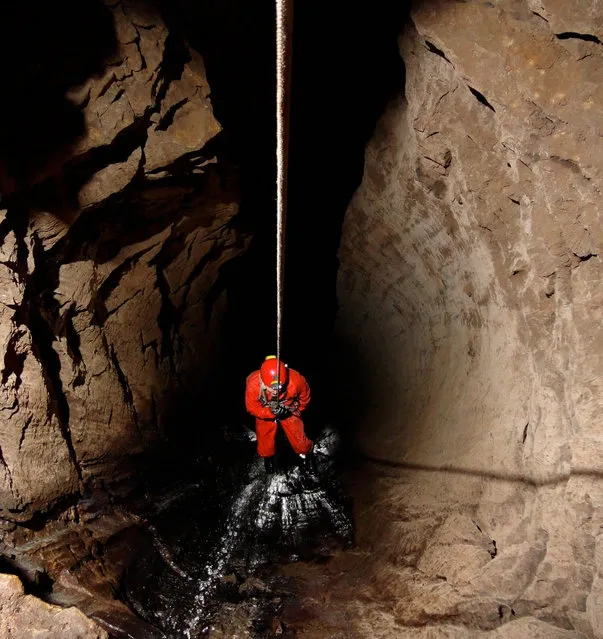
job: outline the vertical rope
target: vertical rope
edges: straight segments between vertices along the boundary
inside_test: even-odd
[[[276,155],[277,229],[276,237],[277,249],[276,275],[277,279],[277,327],[276,344],[277,360],[280,368],[283,315],[284,285],[284,260],[285,238],[287,206],[287,172],[289,137],[290,101],[292,30],[292,22],[293,14],[292,10],[293,0],[276,0],[276,123]]]

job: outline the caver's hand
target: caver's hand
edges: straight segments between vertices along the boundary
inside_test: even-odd
[[[290,409],[285,405],[281,403],[276,406],[271,408],[272,411],[276,419],[285,419],[291,415]]]

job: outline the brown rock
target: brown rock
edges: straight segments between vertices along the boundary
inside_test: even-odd
[[[9,575],[0,575],[0,636],[18,639],[29,639],[34,636],[46,639],[65,639],[70,637],[84,639],[108,639],[108,633],[74,607],[61,609],[61,608],[45,603],[33,596],[24,594],[22,585],[17,576]]]
[[[358,514],[379,524],[362,524],[362,542],[375,551],[373,569],[387,575],[386,601],[402,624],[460,622],[469,637],[477,625],[494,636],[601,636],[600,583],[596,549],[602,523],[603,486],[599,470],[602,361],[601,247],[603,243],[599,194],[603,184],[603,158],[598,137],[603,129],[601,11],[588,3],[570,7],[560,2],[451,2],[435,0],[413,4],[410,21],[399,40],[407,79],[382,116],[366,152],[364,178],[347,211],[340,251],[338,335],[342,344],[340,376],[345,388],[363,388],[357,396],[341,398],[339,406],[348,407],[347,422],[357,424],[358,446],[390,480],[375,479]],[[404,531],[410,518],[423,523],[424,545],[404,546]],[[485,534],[483,540],[465,535],[476,520]],[[507,623],[496,632],[497,602]],[[558,628],[531,619],[511,621],[514,616],[537,617]],[[386,552],[398,542],[402,555]],[[439,530],[427,522],[447,521]],[[398,569],[417,567],[410,575]]]
[[[83,186],[79,193],[79,201],[81,206],[85,207],[93,205],[103,201],[109,196],[122,191],[132,180],[138,171],[143,152],[140,148],[133,151],[126,161],[119,163],[111,164],[95,173],[89,182]]]
[[[52,156],[36,174],[30,170],[17,177],[22,201],[36,203],[2,211],[0,220],[0,359],[4,362],[0,390],[0,517],[21,521],[96,482],[116,482],[137,471],[131,460],[155,449],[178,423],[173,417],[179,402],[196,402],[213,369],[212,352],[220,348],[217,332],[224,308],[224,295],[214,286],[221,267],[245,248],[245,239],[228,224],[238,212],[238,198],[215,155],[218,145],[208,148],[221,129],[213,114],[203,61],[178,35],[170,34],[157,11],[144,3],[120,2],[101,7],[115,49],[107,52],[100,72],[75,78],[67,93],[74,119],[81,117],[84,131],[74,142]],[[70,78],[68,68],[60,80],[66,85]],[[20,222],[28,215],[29,226]]]

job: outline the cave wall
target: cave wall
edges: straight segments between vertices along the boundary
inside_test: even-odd
[[[218,330],[225,304],[225,283],[221,268],[246,247],[246,238],[233,227],[239,201],[235,170],[221,157],[221,126],[214,116],[202,57],[176,33],[169,30],[152,2],[97,2],[92,0],[77,7],[29,2],[27,16],[15,7],[3,9],[3,30],[14,46],[10,31],[31,23],[34,36],[31,52],[3,59],[11,92],[2,109],[4,127],[0,139],[0,333],[2,382],[0,389],[0,518],[25,521],[64,497],[133,475],[135,458],[204,425],[198,414],[201,398],[207,397],[220,351]],[[3,40],[4,54],[12,47]]]
[[[378,124],[367,150],[363,182],[347,211],[340,253],[338,336],[339,377],[359,390],[340,399],[345,423],[354,427],[360,452],[392,477],[365,491],[364,508],[371,508],[372,523],[360,523],[359,538],[384,551],[388,583],[382,589],[398,593],[396,620],[412,625],[437,620],[494,628],[499,622],[493,602],[508,605],[513,615],[532,615],[585,636],[603,637],[600,525],[603,500],[601,482],[602,288],[600,194],[602,182],[603,12],[591,2],[565,3],[554,0],[456,1],[416,1],[398,44],[407,74]],[[477,557],[460,526],[452,537],[440,527],[456,512],[462,512],[496,542],[496,552]],[[439,586],[440,598],[412,589],[399,566],[418,566],[422,580],[448,580]]]

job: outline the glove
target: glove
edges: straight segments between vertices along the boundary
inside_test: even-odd
[[[272,409],[273,415],[278,419],[285,419],[291,415],[291,411],[285,404],[280,404]]]

